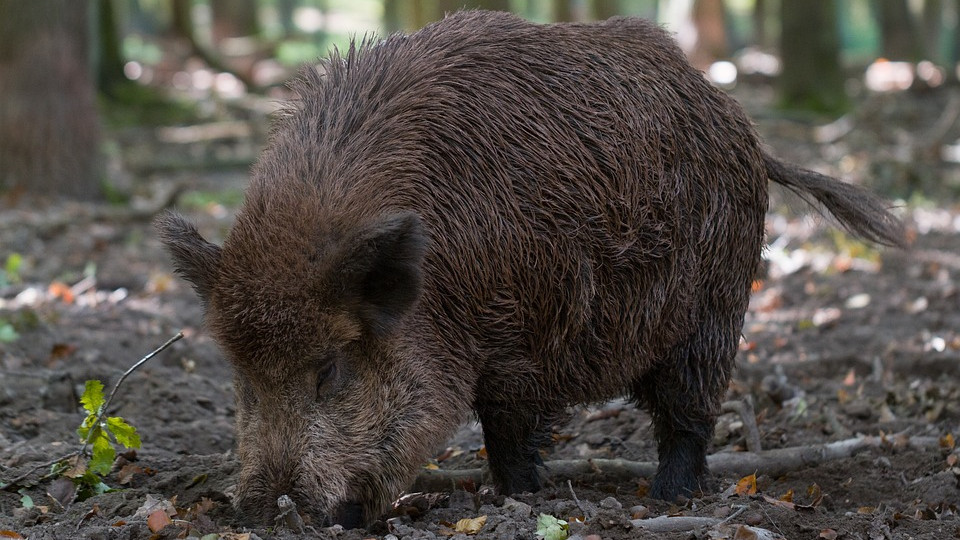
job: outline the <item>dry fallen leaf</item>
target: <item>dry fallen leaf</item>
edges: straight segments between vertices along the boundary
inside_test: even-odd
[[[11,530],[0,530],[0,537],[5,538],[19,539],[23,539],[24,537],[18,533]]]
[[[57,343],[52,346],[49,359],[54,360],[66,358],[76,352],[77,347],[74,345],[63,343]]]
[[[955,441],[952,434],[948,433],[939,438],[939,444],[941,448],[954,449],[955,447]]]
[[[74,456],[64,461],[69,467],[61,475],[68,478],[78,478],[86,472],[86,461],[79,458],[79,456]]]
[[[757,482],[755,474],[751,474],[740,479],[736,484],[735,493],[740,496],[753,495],[757,493]]]
[[[817,507],[821,504],[823,497],[822,490],[818,484],[815,483],[807,488],[807,495],[813,500],[809,505],[796,504],[796,509],[801,510],[811,510]]]
[[[62,476],[51,483],[47,490],[47,495],[59,504],[61,508],[65,508],[74,500],[76,493],[76,486],[70,478]]]
[[[154,511],[148,516],[147,521],[148,528],[155,533],[172,523],[171,519],[163,509],[159,509]]]
[[[142,467],[133,463],[129,463],[120,468],[117,474],[117,477],[120,484],[124,485],[128,484],[132,481],[134,474],[144,472]]]
[[[68,304],[73,304],[75,297],[69,286],[62,282],[54,281],[48,286],[48,292],[51,297],[59,299]]]
[[[482,528],[487,520],[486,514],[475,518],[465,518],[458,521],[454,528],[454,532],[472,535],[477,534]]]
[[[778,499],[764,495],[762,496],[763,500],[770,504],[775,506],[784,508],[794,510],[796,509],[796,505],[788,500]],[[790,493],[792,494],[792,490]]]

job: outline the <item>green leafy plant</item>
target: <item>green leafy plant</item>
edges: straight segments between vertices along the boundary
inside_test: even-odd
[[[536,535],[545,540],[566,540],[569,535],[568,522],[547,514],[539,514],[537,521],[537,526]]]
[[[11,253],[5,260],[3,271],[0,275],[0,286],[4,286],[12,284],[17,284],[22,281],[21,274],[20,274],[23,262],[23,257],[18,253]]]
[[[20,336],[14,327],[10,322],[4,320],[0,320],[0,342],[6,343],[10,343],[17,340]]]
[[[116,453],[112,439],[127,448],[138,448],[142,445],[140,439],[134,427],[129,424],[121,417],[111,417],[103,418],[103,408],[105,401],[103,391],[103,384],[97,380],[88,380],[85,384],[85,389],[80,401],[88,414],[76,431],[83,442],[92,446],[91,458],[87,465],[87,469],[94,473],[102,475],[108,474],[112,466]]]

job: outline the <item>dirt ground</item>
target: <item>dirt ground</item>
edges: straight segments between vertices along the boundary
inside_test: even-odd
[[[467,491],[411,495],[368,530],[309,528],[300,533],[283,524],[250,530],[237,526],[230,502],[235,470],[231,370],[201,326],[201,307],[187,284],[171,276],[169,263],[149,225],[149,216],[111,207],[76,204],[20,205],[0,211],[0,255],[21,254],[25,261],[16,278],[0,287],[0,321],[14,328],[19,337],[0,344],[0,485],[77,448],[78,398],[87,379],[100,379],[109,390],[126,368],[182,329],[185,336],[125,380],[109,410],[138,428],[143,447],[120,458],[105,483],[118,489],[79,501],[68,483],[43,477],[49,465],[0,492],[0,537],[123,539],[218,535],[222,538],[469,538],[451,530],[459,519],[487,516],[475,538],[535,538],[539,513],[569,521],[569,533],[578,537],[694,539],[752,538],[927,539],[960,538],[960,456],[952,441],[960,432],[960,222],[954,194],[947,188],[903,210],[916,238],[911,251],[875,250],[834,232],[828,224],[786,210],[778,193],[768,219],[768,276],[756,285],[729,400],[753,403],[762,451],[771,461],[750,471],[746,450],[749,421],[732,412],[721,415],[711,452],[730,467],[714,467],[715,493],[674,505],[645,497],[649,476],[593,473],[558,479],[541,492],[504,498],[482,484],[465,484]],[[878,98],[861,106],[851,129],[831,136],[801,120],[786,120],[752,108],[760,129],[776,153],[810,167],[881,186],[956,186],[957,166],[923,163],[921,142],[954,96],[943,94]],[[575,409],[570,422],[556,428],[556,447],[545,451],[545,461],[621,459],[644,464],[657,459],[647,415],[628,402],[614,402]],[[237,171],[154,173],[144,185],[184,184],[178,203],[208,238],[223,239],[246,173]],[[479,426],[470,423],[460,430],[432,463],[443,471],[483,467]],[[853,440],[860,436],[873,436],[850,455],[815,461],[825,443]],[[156,533],[148,525],[149,505],[166,503],[173,523]],[[763,103],[763,94],[741,96],[742,101]],[[748,476],[756,472],[754,493]]]

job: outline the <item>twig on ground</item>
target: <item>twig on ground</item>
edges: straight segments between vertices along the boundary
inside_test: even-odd
[[[738,505],[737,510],[730,515],[723,519],[719,524],[727,523],[727,522],[731,521],[737,517],[745,511],[749,507],[746,505]]]
[[[588,513],[577,496],[574,490],[572,485],[572,481],[568,479],[567,482],[568,487],[573,498],[582,515],[586,518],[589,517]]]
[[[745,430],[745,438],[748,450],[751,452],[759,452],[762,450],[760,434],[752,401],[751,396],[745,396],[742,400],[724,402],[721,406],[721,412],[733,412],[738,414],[742,420]]]
[[[22,474],[0,485],[0,489],[8,491],[15,491],[15,488],[24,480],[39,469],[51,466],[62,461],[72,458],[80,454],[80,450],[74,451],[47,462],[34,465]]]
[[[652,518],[629,520],[632,526],[653,532],[681,532],[704,528],[712,527],[722,523],[719,518],[691,516],[670,516],[664,515]]]

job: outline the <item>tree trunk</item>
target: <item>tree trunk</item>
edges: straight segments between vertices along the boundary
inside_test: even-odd
[[[386,33],[389,34],[400,32],[404,29],[403,19],[401,11],[400,0],[384,0],[383,23],[383,27]]]
[[[944,66],[946,59],[941,47],[942,21],[947,17],[941,0],[925,0],[923,10],[923,58]]]
[[[465,0],[438,0],[438,15],[437,19],[443,18],[447,13],[451,13],[464,8],[470,3]]]
[[[212,16],[212,33],[213,43],[218,46],[225,38],[255,36],[259,34],[259,25],[257,17],[257,0],[210,0]]]
[[[815,1],[811,2],[784,1],[781,5],[781,41],[780,48],[783,67],[779,85],[781,104],[787,108],[810,110],[833,113],[838,113],[846,109],[847,103],[839,57],[840,37],[836,9],[833,2]]]
[[[192,18],[192,0],[172,0],[171,10],[172,14],[170,29],[174,36],[181,38],[189,42],[194,42],[194,34]]]
[[[293,36],[298,32],[294,20],[294,14],[297,4],[296,0],[277,0],[276,6],[278,19],[283,29],[283,35],[285,38],[289,38]]]
[[[755,0],[753,15],[753,45],[758,48],[764,50],[770,49],[772,45],[768,22],[769,1],[765,0]]]
[[[116,14],[114,0],[99,0],[98,4],[99,26],[99,59],[97,67],[99,89],[105,94],[111,97],[115,97],[115,91],[117,87],[128,82],[125,76],[118,29],[115,18]]]
[[[728,55],[728,48],[726,28],[726,16],[722,0],[696,0],[693,5],[692,18],[697,31],[697,38],[696,43],[690,55],[690,61],[696,67],[703,70],[707,69],[713,62]]]
[[[605,20],[609,18],[620,14],[620,4],[619,0],[592,0],[592,15],[595,20]]]
[[[574,20],[574,15],[570,0],[553,0],[553,20],[557,22],[570,22]]]
[[[479,9],[482,9],[496,11],[510,11],[510,0],[477,0],[475,3]]]
[[[878,8],[877,14],[881,32],[881,55],[888,60],[895,61],[916,61],[920,59],[922,46],[916,28],[915,22],[906,0],[878,0]]]
[[[0,189],[17,195],[22,192],[82,199],[102,199],[99,151],[100,131],[94,84],[89,62],[88,20],[90,3],[71,0],[0,0],[0,106]]]

